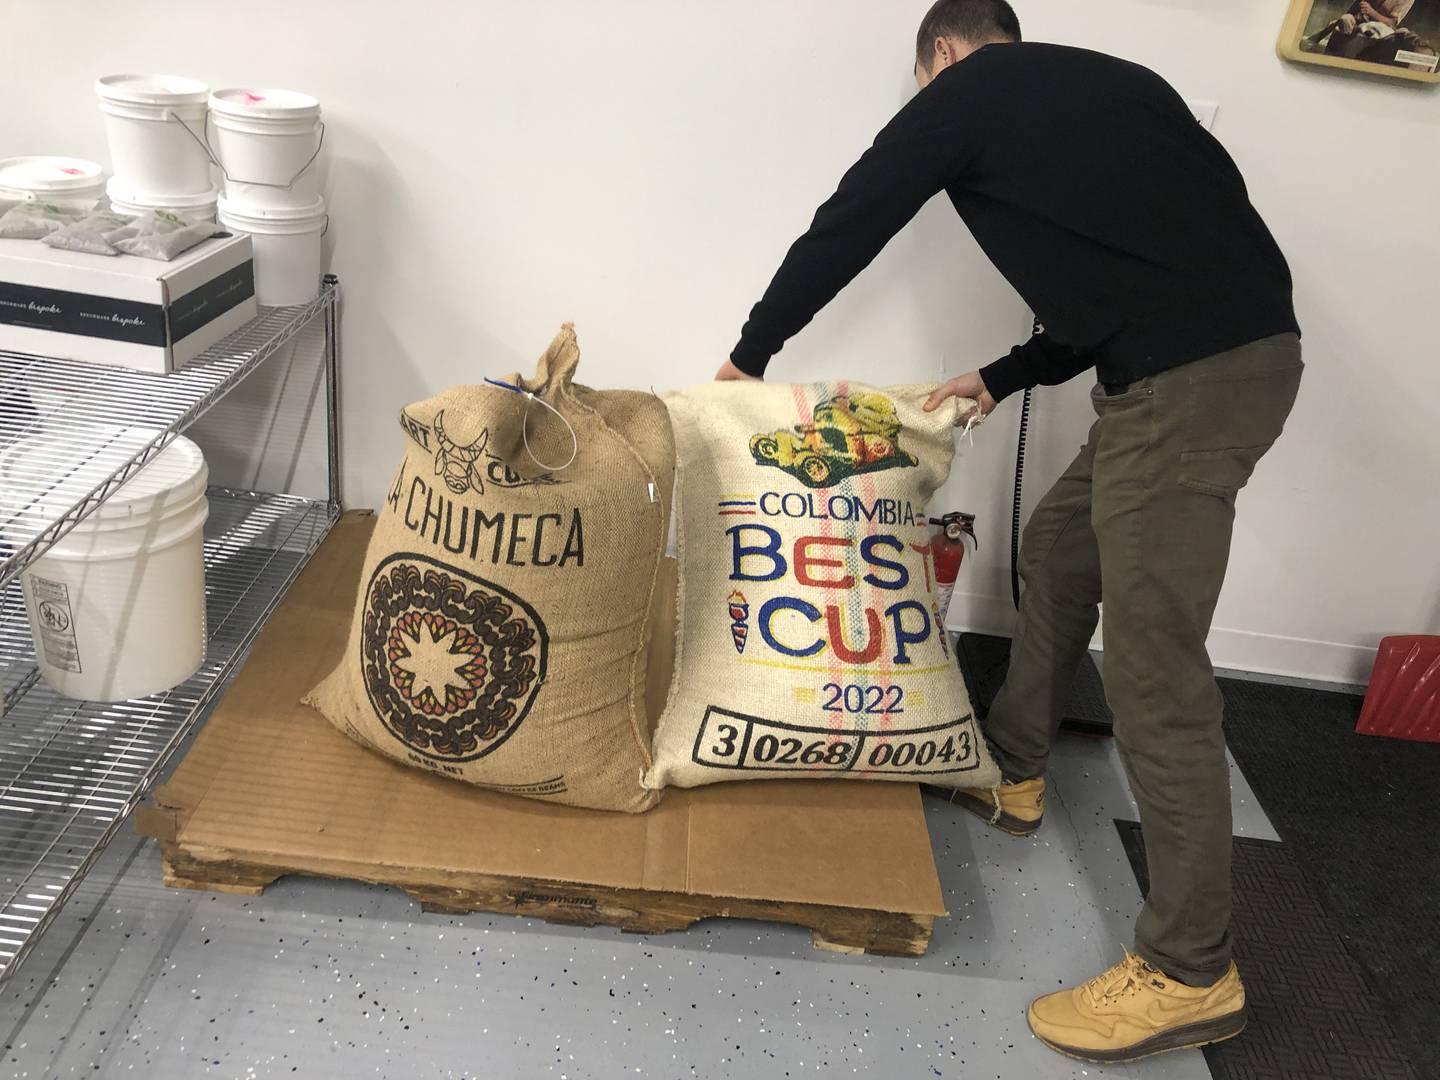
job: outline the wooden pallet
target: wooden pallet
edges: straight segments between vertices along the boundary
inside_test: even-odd
[[[295,874],[366,882],[402,888],[428,911],[508,913],[574,925],[606,925],[644,934],[680,930],[708,917],[760,919],[808,926],[820,948],[913,956],[926,951],[935,917],[945,914],[917,787],[895,783],[766,781],[671,791],[657,808],[641,816],[588,811],[489,792],[395,763],[352,742],[299,700],[335,665],[345,646],[356,587],[373,519],[353,512],[341,520],[260,636],[248,661],[172,776],[135,815],[136,829],[161,843],[165,881],[176,887],[255,895],[281,877]]]
[[[808,927],[815,947],[836,952],[920,957],[927,951],[935,916],[797,902],[752,900],[558,882],[550,880],[467,873],[453,881],[426,883],[373,872],[369,875],[347,874],[342,878],[398,887],[420,903],[422,911],[441,914],[496,913],[543,919],[550,923],[578,926],[611,926],[636,934],[655,934],[684,930],[700,920],[715,917],[764,920]],[[173,887],[242,895],[259,895],[276,880],[291,874],[314,874],[312,869],[227,860],[213,863],[192,858],[175,844],[162,844],[164,882]]]

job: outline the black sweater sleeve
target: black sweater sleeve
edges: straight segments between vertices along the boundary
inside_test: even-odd
[[[1034,334],[1027,342],[1012,348],[1011,353],[979,370],[986,388],[997,402],[1014,393],[1038,385],[1056,385],[1067,381],[1093,365],[1094,361],[1070,347],[1054,341],[1045,331]]]
[[[910,221],[927,200],[944,188],[963,168],[969,141],[958,128],[960,119],[940,108],[940,97],[923,90],[880,133],[871,147],[845,175],[834,195],[819,208],[808,232],[794,243],[761,300],[754,307],[730,358],[739,370],[761,376],[772,356],[873,260],[893,236]]]

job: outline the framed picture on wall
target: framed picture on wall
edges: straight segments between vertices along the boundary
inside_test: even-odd
[[[1279,53],[1286,59],[1416,81],[1440,83],[1440,0],[1292,0],[1279,43]]]

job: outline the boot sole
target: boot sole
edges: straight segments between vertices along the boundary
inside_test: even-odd
[[[1017,838],[1029,837],[1037,831],[1043,819],[1025,820],[1004,812],[995,820],[995,805],[961,791],[936,788],[930,788],[935,792],[947,798],[952,804],[968,811],[999,830]]]
[[[1162,1032],[1130,1047],[1113,1051],[1098,1051],[1069,1047],[1051,1041],[1036,1033],[1036,1038],[1053,1051],[1073,1059],[1095,1064],[1111,1064],[1131,1062],[1179,1050],[1198,1048],[1228,1040],[1242,1034],[1248,1022],[1248,1008],[1243,1008],[1237,1012],[1215,1019],[1203,1021]]]

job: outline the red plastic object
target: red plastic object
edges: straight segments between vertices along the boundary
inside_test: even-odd
[[[1356,728],[1357,732],[1425,742],[1440,742],[1440,636],[1389,636],[1381,641],[1361,715]]]

